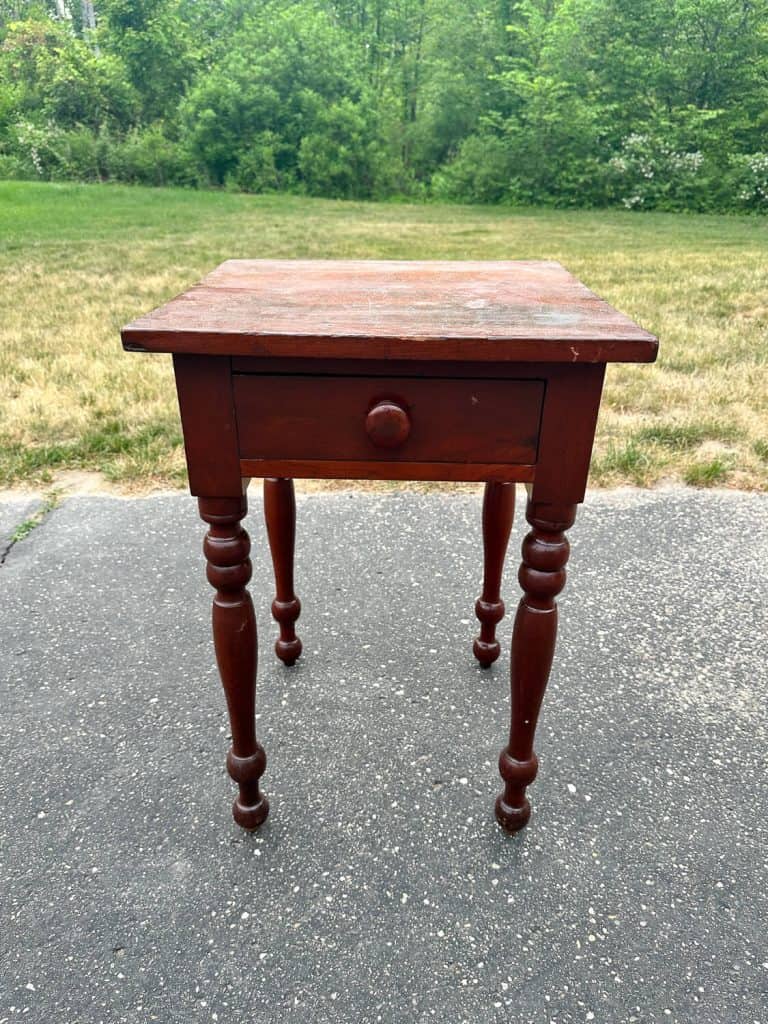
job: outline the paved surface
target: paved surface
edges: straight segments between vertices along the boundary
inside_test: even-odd
[[[33,497],[0,501],[0,565],[7,555],[9,550],[14,545],[14,536],[19,527],[43,508],[43,502]]]
[[[300,497],[299,575],[305,657],[289,671],[272,658],[271,589],[260,513],[251,518],[256,568],[253,591],[262,634],[260,733],[270,758],[265,782],[273,814],[259,836],[241,834],[228,817],[232,788],[223,770],[228,728],[208,637],[209,595],[199,554],[202,531],[192,500],[179,496],[134,500],[72,497],[10,551],[0,572],[0,731],[0,1021],[71,1022],[478,1022],[695,1022],[699,1024],[762,1024],[768,1020],[766,722],[768,498],[759,496],[677,491],[591,496],[573,530],[572,574],[562,601],[561,641],[539,732],[540,777],[533,788],[534,816],[525,833],[506,839],[492,821],[497,754],[504,738],[507,698],[506,667],[482,673],[471,659],[472,609],[479,578],[479,499],[476,495],[342,494]],[[510,606],[522,524],[517,522],[506,576]]]

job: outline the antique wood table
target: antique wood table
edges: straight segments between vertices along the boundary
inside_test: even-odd
[[[230,260],[222,264],[195,287],[122,329],[123,346],[130,351],[173,353],[191,491],[209,528],[204,543],[209,583],[216,589],[213,605],[214,648],[228,706],[233,740],[226,767],[240,789],[232,810],[237,824],[254,830],[267,818],[268,803],[259,786],[267,758],[255,735],[256,625],[247,585],[251,575],[249,537],[241,525],[247,509],[246,490],[250,477],[264,477],[264,507],[276,581],[272,612],[281,629],[275,652],[289,666],[302,651],[293,625],[301,612],[293,581],[295,514],[294,477],[483,481],[484,579],[476,610],[481,626],[473,654],[487,667],[500,655],[494,629],[505,613],[499,587],[514,508],[515,481],[526,483],[529,532],[523,542],[519,579],[523,592],[514,623],[511,658],[511,729],[498,763],[505,788],[496,801],[496,820],[510,833],[523,827],[531,814],[526,789],[537,774],[534,733],[553,657],[557,620],[556,597],[564,585],[569,546],[565,535],[584,496],[606,362],[653,362],[658,340],[600,299],[554,262],[459,262]]]

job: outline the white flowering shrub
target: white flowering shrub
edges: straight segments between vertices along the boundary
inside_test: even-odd
[[[27,177],[38,177],[46,180],[67,179],[90,181],[102,180],[103,174],[104,152],[108,138],[83,127],[64,129],[51,122],[44,124],[21,120],[11,125],[6,138],[6,155],[14,159],[20,171]]]
[[[133,129],[121,138],[112,136],[105,128],[96,132],[82,126],[64,129],[51,122],[43,124],[19,120],[10,126],[0,144],[0,177],[52,180],[104,181],[109,179],[155,185],[174,184],[186,185],[197,184],[196,168],[180,144],[167,138],[160,124]]]
[[[623,139],[620,152],[610,159],[609,166],[617,198],[627,208],[664,208],[673,209],[699,206],[700,192],[706,187],[704,171],[705,158],[701,151],[685,151],[677,149],[663,138],[649,133],[634,133]]]
[[[35,176],[46,179],[61,176],[67,164],[66,132],[50,121],[46,126],[29,121],[17,121],[11,128],[10,134],[15,153],[29,168]]]
[[[735,171],[735,189],[736,197],[740,205],[763,210],[768,209],[768,153],[757,153],[749,155],[733,157],[732,164]]]

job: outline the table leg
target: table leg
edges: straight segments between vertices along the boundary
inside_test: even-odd
[[[513,631],[511,665],[511,722],[509,742],[499,757],[499,770],[505,784],[503,793],[496,800],[496,818],[505,831],[514,832],[524,827],[530,817],[531,807],[525,793],[526,788],[536,777],[538,762],[533,749],[535,729],[553,658],[557,626],[557,609],[555,598],[565,584],[569,544],[564,532],[574,523],[576,506],[571,504],[555,505],[528,501],[526,516],[531,528],[522,544],[522,563],[518,574],[524,594],[518,607]]]
[[[485,484],[482,515],[484,558],[484,571],[482,592],[475,605],[475,613],[481,624],[480,635],[474,640],[473,653],[483,668],[488,668],[500,656],[500,646],[496,638],[496,626],[504,618],[505,606],[500,594],[504,562],[513,521],[515,504],[515,483],[489,482]]]
[[[266,755],[255,734],[255,692],[257,661],[257,633],[253,605],[246,586],[251,577],[250,540],[240,523],[247,511],[247,500],[245,495],[239,498],[198,498],[201,518],[210,525],[204,543],[208,580],[216,590],[212,612],[213,637],[217,662],[227,701],[232,734],[232,746],[227,757],[227,770],[240,789],[233,806],[233,815],[236,822],[245,829],[256,829],[267,817],[269,807],[266,797],[260,792],[259,781],[266,767]]]
[[[279,625],[280,635],[275,645],[275,652],[287,667],[293,665],[301,653],[303,644],[296,634],[294,624],[301,612],[301,604],[294,592],[294,559],[296,514],[294,485],[293,480],[284,478],[265,478],[264,483],[264,510],[269,543],[272,557],[276,586],[276,597],[271,606],[272,614]]]

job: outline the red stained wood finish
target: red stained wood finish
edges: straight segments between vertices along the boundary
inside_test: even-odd
[[[575,522],[576,504],[550,505],[529,501],[525,515],[532,528],[523,541],[519,581],[524,593],[518,607],[513,632],[511,662],[511,722],[509,742],[499,757],[499,770],[506,787],[496,802],[496,818],[505,831],[514,832],[523,827],[530,817],[531,807],[525,791],[535,778],[538,770],[538,761],[533,749],[534,736],[542,701],[553,661],[557,627],[557,609],[555,598],[565,585],[565,567],[569,553],[569,544],[563,532]]]
[[[246,587],[251,577],[250,540],[240,523],[247,510],[247,501],[244,495],[239,498],[199,498],[199,514],[209,525],[204,544],[208,580],[216,590],[212,611],[212,627],[217,664],[226,696],[232,732],[232,745],[227,758],[228,773],[239,786],[239,794],[233,805],[233,817],[238,824],[249,831],[258,828],[268,816],[269,806],[266,798],[260,791],[259,781],[266,767],[266,755],[255,736],[255,694],[257,663],[257,630],[252,602]]]
[[[363,462],[336,460],[252,460],[242,459],[240,464],[244,474],[250,477],[265,473],[279,474],[292,478],[390,480],[476,482],[493,480],[526,482],[534,479],[535,467],[521,465],[469,463],[462,464],[405,462]]]
[[[328,358],[504,360],[529,361],[653,361],[656,351],[656,339],[581,284],[558,263],[550,261],[322,261],[231,260],[224,263],[189,291],[123,329],[124,346],[134,351],[192,352],[210,354]]]
[[[296,510],[293,479],[277,478],[265,478],[263,484],[265,520],[273,564],[276,586],[276,596],[271,605],[272,615],[279,625],[280,633],[275,645],[275,653],[289,667],[295,663],[302,651],[302,644],[295,631],[295,623],[301,613],[301,604],[294,591],[294,563]]]
[[[408,410],[403,402],[390,399],[382,399],[375,401],[367,414],[365,420],[365,430],[369,440],[376,448],[391,449],[400,448],[410,436],[412,424],[410,415]]]
[[[234,398],[241,454],[250,464],[279,458],[306,461],[333,459],[351,462],[396,461],[463,464],[477,462],[535,464],[545,383],[538,381],[434,378],[330,376],[320,380],[315,376],[234,375]]]
[[[483,668],[488,668],[500,655],[500,645],[496,638],[496,626],[504,618],[505,606],[501,596],[501,586],[505,556],[513,522],[515,505],[515,486],[510,483],[487,482],[485,487],[482,514],[482,524],[484,555],[484,571],[482,592],[475,605],[475,612],[481,624],[481,633],[474,641],[473,653]]]
[[[126,350],[173,353],[190,484],[209,528],[205,543],[209,579],[216,591],[213,610],[214,645],[233,730],[227,769],[239,787],[233,817],[244,828],[256,828],[266,817],[269,806],[259,787],[267,759],[255,736],[256,625],[247,586],[251,573],[248,537],[240,524],[246,510],[244,490],[250,476],[264,476],[264,507],[277,587],[272,612],[280,625],[277,656],[292,665],[302,649],[294,627],[301,608],[294,590],[295,502],[292,479],[298,477],[486,481],[483,509],[484,575],[476,610],[482,627],[473,652],[486,667],[500,655],[495,630],[504,613],[500,584],[514,509],[514,482],[526,482],[530,531],[524,542],[519,579],[524,593],[514,623],[511,660],[511,722],[509,740],[498,761],[505,789],[496,802],[497,821],[510,833],[522,828],[531,813],[526,790],[537,774],[534,734],[554,654],[557,618],[555,598],[565,583],[569,528],[584,494],[606,363],[611,361],[648,362],[656,357],[657,340],[552,262],[336,261],[235,260],[224,263],[197,286],[122,330]]]

